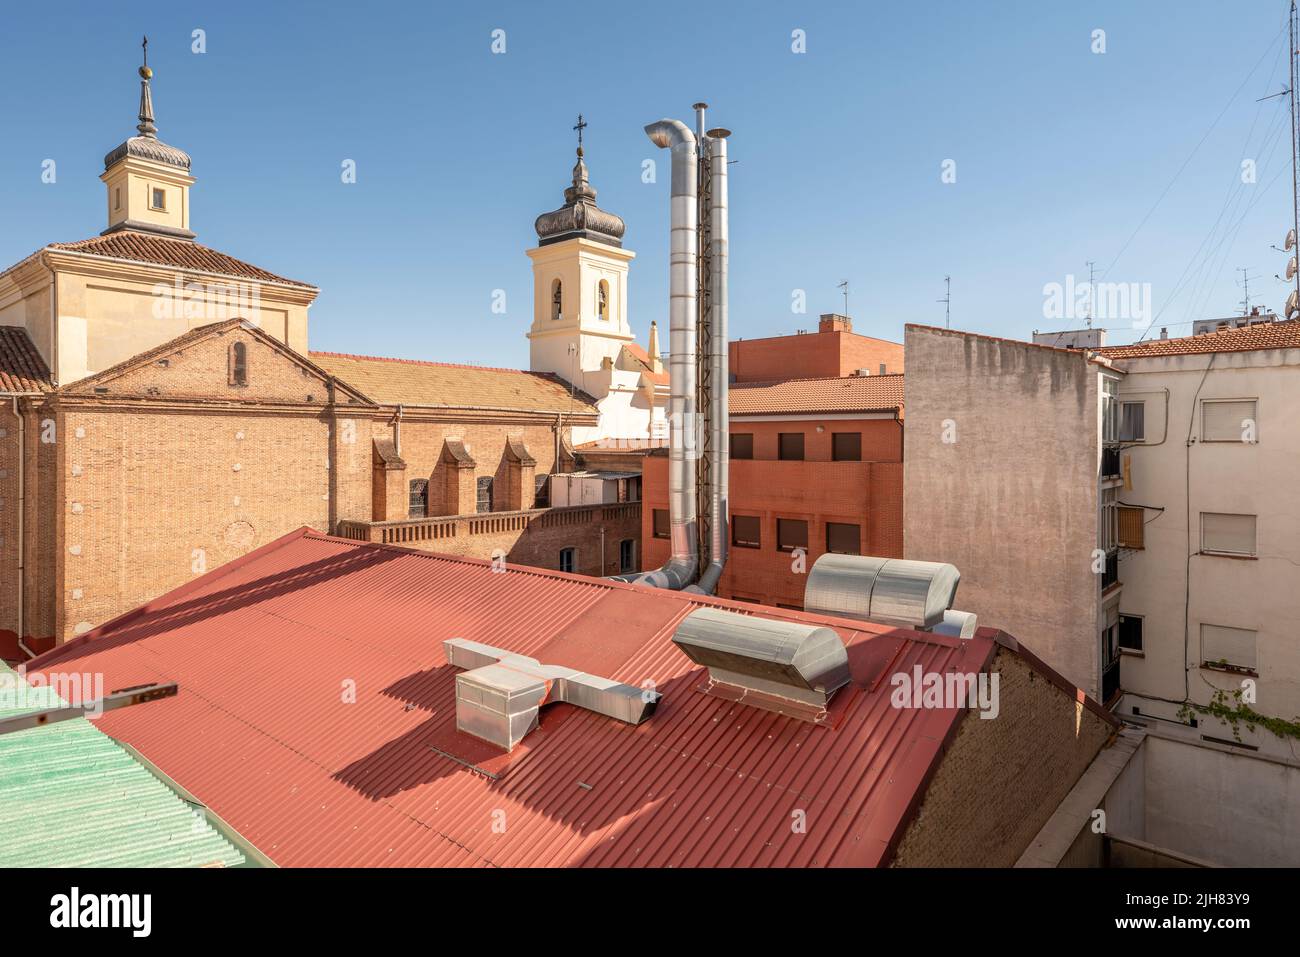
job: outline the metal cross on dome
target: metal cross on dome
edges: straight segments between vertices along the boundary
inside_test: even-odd
[[[588,124],[584,120],[581,112],[578,116],[578,123],[572,128],[578,132],[578,150],[581,155],[583,143],[583,132]]]

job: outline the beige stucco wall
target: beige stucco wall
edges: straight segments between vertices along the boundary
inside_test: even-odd
[[[926,327],[906,327],[904,498],[904,553],[910,559],[952,562],[962,574],[955,607],[977,613],[982,624],[1004,629],[1094,698],[1099,694],[1099,576],[1092,572],[1093,552],[1097,548],[1100,421],[1099,367],[1076,353]],[[944,442],[945,424],[950,422],[957,441]]]
[[[230,318],[243,318],[303,354],[307,352],[308,308],[317,291],[175,270],[169,268],[53,253],[57,344],[51,339],[49,270],[37,265],[38,276],[0,288],[0,324],[22,326],[52,371],[57,384],[66,385],[103,370],[172,339],[193,328]]]
[[[1218,354],[1208,375],[1209,355],[1131,360],[1122,364],[1128,373],[1120,386],[1120,399],[1146,401],[1145,442],[1124,450],[1131,458],[1132,490],[1120,490],[1121,502],[1147,506],[1144,550],[1124,552],[1120,561],[1121,613],[1143,616],[1143,657],[1124,655],[1120,668],[1124,691],[1182,701],[1186,690],[1194,702],[1207,703],[1215,688],[1240,689],[1242,677],[1200,667],[1200,623],[1257,630],[1258,712],[1292,720],[1300,713],[1300,525],[1300,503],[1292,492],[1300,451],[1300,349]],[[1219,398],[1257,398],[1258,443],[1201,442],[1200,400]],[[1244,513],[1257,515],[1257,560],[1200,554],[1200,512]],[[1296,747],[1264,732],[1253,734],[1242,728],[1243,741],[1270,752],[1292,755]],[[1122,711],[1130,712],[1134,703],[1145,713],[1174,718],[1178,706],[1155,701],[1126,699]],[[1201,732],[1232,740],[1231,730],[1203,718]],[[1190,483],[1190,550],[1187,494]]]

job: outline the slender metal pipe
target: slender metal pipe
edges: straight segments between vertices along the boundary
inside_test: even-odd
[[[697,431],[699,418],[696,407],[697,227],[698,218],[697,173],[697,139],[685,124],[677,120],[664,119],[644,127],[648,137],[657,147],[671,149],[670,244],[670,435],[669,498],[671,557],[660,569],[625,577],[621,580],[678,590],[695,583],[699,571],[695,465],[698,453]]]
[[[709,414],[712,483],[709,491],[710,537],[709,564],[703,571],[697,587],[707,595],[716,589],[728,556],[729,423],[728,302],[728,239],[727,139],[731,132],[720,128],[707,131],[706,138],[710,160],[711,197],[709,214],[711,218],[710,285],[712,334],[710,355],[700,359],[709,363],[712,387]]]

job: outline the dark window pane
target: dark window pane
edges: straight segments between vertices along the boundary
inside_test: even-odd
[[[739,547],[749,547],[756,548],[760,547],[760,518],[756,516],[733,515],[731,519],[732,529],[732,543]]]
[[[564,548],[560,553],[559,570],[572,573],[576,571],[576,549],[572,548]]]
[[[670,538],[670,520],[668,511],[661,509],[653,509],[653,537],[662,539],[666,539]]]
[[[635,570],[635,542],[631,538],[620,541],[619,561],[620,567],[620,572],[631,572]]]
[[[411,517],[425,517],[427,513],[427,503],[428,479],[416,479],[409,482],[409,490],[408,513]]]
[[[493,511],[493,478],[489,477],[482,477],[477,480],[477,511],[480,513]]]
[[[833,441],[832,458],[836,461],[861,461],[861,433],[833,433]]]
[[[1143,619],[1139,617],[1121,615],[1119,619],[1119,636],[1118,643],[1121,648],[1137,651],[1143,650]]]
[[[780,551],[791,551],[796,548],[807,549],[808,541],[807,522],[803,520],[785,519],[777,518],[777,546]]]
[[[779,433],[779,460],[804,460],[804,433]]]
[[[730,458],[735,459],[753,459],[753,433],[732,433],[730,437]]]
[[[828,522],[826,528],[826,546],[828,552],[855,555],[860,554],[860,526],[856,524],[838,523]]]

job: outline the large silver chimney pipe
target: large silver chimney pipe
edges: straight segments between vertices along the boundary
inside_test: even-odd
[[[729,434],[727,308],[728,221],[726,129],[705,130],[705,103],[695,103],[697,134],[680,121],[665,119],[644,128],[655,146],[671,149],[670,330],[670,454],[668,484],[671,556],[660,569],[616,578],[623,581],[708,594],[714,591],[721,576],[728,552]],[[701,541],[701,517],[708,517],[708,541]],[[708,249],[700,249],[700,234],[706,235]],[[701,203],[708,220],[701,222]]]
[[[671,149],[670,249],[670,438],[669,497],[671,557],[662,568],[629,579],[658,587],[681,589],[695,582],[699,572],[699,533],[696,503],[696,470],[698,417],[696,406],[697,231],[698,219],[697,173],[697,140],[685,123],[665,118],[644,128],[656,147]]]
[[[727,129],[715,128],[706,133],[706,142],[709,155],[710,195],[710,249],[704,252],[710,257],[709,295],[712,328],[710,355],[700,359],[709,363],[711,388],[708,421],[710,432],[709,453],[711,457],[709,499],[710,521],[709,561],[701,576],[697,587],[706,594],[713,594],[728,558],[729,422],[728,257],[728,203],[726,138],[731,134]]]

